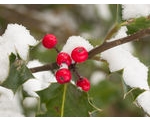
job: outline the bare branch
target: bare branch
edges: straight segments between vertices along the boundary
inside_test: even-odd
[[[44,71],[53,70],[59,67],[57,65],[56,63],[50,63],[52,64],[47,64],[45,65],[32,68],[30,68],[30,69],[32,73]]]
[[[137,32],[129,36],[122,38],[116,40],[111,42],[106,42],[103,44],[93,49],[89,52],[89,58],[91,58],[97,54],[102,52],[106,50],[117,46],[128,42],[135,41],[136,40],[147,36],[150,35],[150,28],[146,28],[148,29],[144,29]]]

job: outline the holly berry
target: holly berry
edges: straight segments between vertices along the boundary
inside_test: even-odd
[[[63,69],[59,69],[56,73],[55,75],[56,77],[57,82],[61,84],[65,83],[70,82],[71,78],[72,78],[71,73],[67,68],[61,68]]]
[[[55,36],[52,34],[47,34],[43,37],[42,42],[43,46],[46,48],[50,49],[55,47],[57,43],[57,39],[56,36]]]
[[[73,50],[71,54],[72,59],[76,62],[80,63],[86,61],[88,57],[88,53],[86,49],[83,47],[77,47],[74,49]]]
[[[88,79],[84,77],[82,78],[79,79],[79,81],[78,79],[76,84],[79,88],[80,86],[82,90],[87,92],[88,90],[89,92],[90,87],[90,83]]]
[[[60,52],[57,56],[57,57],[56,61],[59,66],[64,63],[68,65],[69,66],[70,65],[72,61],[71,62],[71,58],[69,54],[65,52]]]

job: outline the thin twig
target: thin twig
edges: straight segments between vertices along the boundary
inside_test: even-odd
[[[56,63],[51,63],[49,64],[45,64],[45,65],[32,68],[30,68],[30,69],[32,73],[44,71],[53,70],[59,67],[57,65]]]

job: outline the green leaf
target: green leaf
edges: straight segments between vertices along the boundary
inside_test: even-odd
[[[137,88],[135,88],[132,92],[134,100],[136,100],[136,99],[139,95],[145,91],[145,90]]]
[[[132,34],[140,30],[145,29],[149,27],[150,27],[150,19],[149,18],[141,17],[139,18],[137,18],[132,21],[134,22],[131,22],[131,23],[127,25],[127,30],[128,28],[127,34]]]
[[[16,57],[17,56],[13,53],[11,53],[11,55],[9,57],[10,64],[11,64],[15,61]]]
[[[64,111],[63,116],[69,117],[70,116],[74,117],[77,116],[89,116],[89,112],[93,110],[93,107],[89,104],[88,100],[88,96],[87,93],[80,91],[77,87],[70,83],[69,84],[61,85],[57,83],[52,83],[47,89],[40,91],[37,92],[41,99],[41,105],[45,104],[46,106],[47,111],[45,113],[37,115],[38,116],[61,116],[62,110]],[[65,88],[66,90],[65,96],[64,96],[64,92]],[[64,105],[64,109],[62,109],[62,105]],[[66,98],[64,99],[63,97],[64,97]],[[64,104],[63,102],[64,101]]]
[[[11,55],[10,58],[10,63],[11,61],[10,66],[9,74],[7,78],[2,84],[2,86],[3,86],[5,87],[13,90],[13,92],[16,92],[19,87],[27,80],[31,78],[33,78],[33,76],[31,72],[26,66],[24,62],[25,61],[20,60],[16,60],[14,61],[15,58],[14,55]],[[12,62],[13,61],[15,62]]]
[[[136,88],[130,88],[129,86],[128,91],[124,96],[124,98],[130,95],[130,97],[131,95],[134,102],[138,96],[145,91],[144,89]]]
[[[122,91],[120,91],[120,86],[115,83],[111,81],[103,80],[105,81],[102,81],[98,84],[96,86],[92,86],[90,92],[89,90],[89,95],[92,99],[93,97],[94,104],[101,108],[102,107],[103,107],[109,104],[114,101],[116,101],[121,94]]]

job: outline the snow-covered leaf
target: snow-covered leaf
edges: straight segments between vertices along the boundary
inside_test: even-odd
[[[29,30],[27,30],[24,26],[16,24],[8,24],[7,29],[6,29],[4,34],[2,35],[3,41],[4,42],[6,42],[2,45],[4,45],[6,44],[7,49],[4,50],[9,51],[6,53],[10,54],[12,51],[15,55],[16,51],[22,59],[25,60],[26,60],[28,56],[29,46],[29,45],[33,46],[37,44],[37,41],[33,38],[35,37],[31,36]]]
[[[11,55],[11,53],[15,54],[17,56],[19,55],[20,58],[24,60],[27,60],[28,57],[29,45],[33,46],[37,44],[37,41],[31,36],[29,32],[24,26],[16,24],[9,24],[5,32],[1,37],[0,35],[0,55],[1,53],[0,62],[0,80],[1,84],[7,77],[9,72],[10,65],[9,67],[9,55]]]

